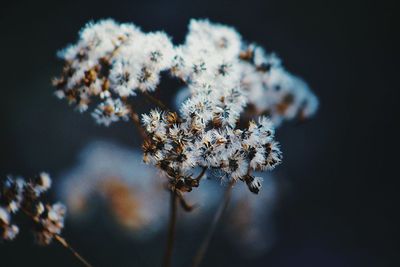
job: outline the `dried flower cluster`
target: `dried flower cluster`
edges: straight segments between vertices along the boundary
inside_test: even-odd
[[[261,186],[260,179],[251,175],[251,170],[260,170],[271,169],[281,162],[281,154],[278,145],[274,140],[274,129],[269,120],[264,117],[259,118],[258,122],[250,121],[248,128],[242,130],[237,128],[241,114],[248,102],[247,94],[242,85],[242,65],[240,64],[241,38],[237,32],[231,28],[224,26],[211,24],[207,21],[191,21],[185,43],[176,48],[177,53],[171,72],[186,83],[191,93],[190,98],[183,103],[180,109],[180,117],[175,113],[153,110],[147,115],[143,115],[143,124],[150,137],[144,144],[145,161],[153,164],[165,171],[170,178],[174,190],[183,191],[190,191],[194,186],[198,186],[198,179],[193,178],[190,174],[194,168],[199,167],[206,169],[218,170],[222,179],[244,180],[251,191],[257,193]]]
[[[42,201],[43,195],[51,186],[51,179],[47,173],[42,173],[30,180],[26,180],[19,178],[8,177],[0,183],[0,230],[1,238],[5,240],[13,240],[19,232],[19,228],[11,220],[14,214],[21,213],[30,218],[33,225],[33,230],[37,243],[41,245],[49,245],[55,236],[60,234],[64,226],[64,219],[66,208],[61,203],[51,204],[46,204]]]
[[[122,119],[127,120],[131,110],[124,102],[126,97],[136,95],[136,91],[154,91],[159,82],[159,73],[170,67],[173,53],[173,46],[168,36],[162,32],[157,32],[145,34],[138,28],[132,24],[118,24],[111,20],[105,20],[96,24],[90,23],[80,32],[80,39],[78,43],[67,48],[58,54],[66,63],[61,77],[54,80],[54,84],[57,88],[56,95],[60,98],[65,98],[71,103],[76,103],[78,108],[82,112],[87,110],[89,103],[94,100],[101,101],[92,114],[98,123],[108,125],[112,122]]]
[[[318,100],[304,81],[286,71],[277,55],[273,53],[267,54],[263,48],[253,43],[244,43],[234,29],[224,26],[212,24],[206,21],[192,21],[189,34],[186,41],[184,51],[193,51],[193,53],[186,52],[184,56],[178,56],[180,64],[176,63],[172,71],[184,80],[190,83],[194,80],[199,84],[213,80],[218,76],[226,77],[233,83],[228,86],[240,87],[242,96],[246,97],[242,105],[246,106],[245,112],[249,115],[267,115],[276,128],[282,121],[297,118],[304,119],[314,115],[318,107]],[[187,98],[193,93],[193,86],[181,88],[177,97],[178,103]],[[207,53],[201,56],[197,64],[191,61],[203,53]],[[232,76],[240,80],[234,82]],[[207,70],[212,72],[204,75]],[[228,49],[228,42],[232,48]],[[222,52],[227,47],[226,53]],[[193,71],[189,72],[192,65]],[[199,77],[204,80],[198,81]],[[222,86],[227,86],[225,82]]]
[[[281,60],[274,54],[266,54],[262,48],[254,44],[250,44],[242,50],[240,55],[243,71],[242,85],[249,97],[249,108],[256,114],[263,114],[268,116],[276,127],[280,125],[282,121],[297,118],[304,119],[314,115],[318,107],[318,99],[311,91],[308,86],[304,81],[285,70],[281,63]]]
[[[171,192],[170,220],[164,266],[170,266],[173,248],[178,199],[185,210],[190,211],[194,207],[187,203],[184,194],[199,186],[201,179],[207,175],[230,183],[208,233],[206,237],[210,237],[230,198],[230,193],[234,183],[241,180],[252,193],[258,194],[262,186],[264,174],[257,176],[253,173],[272,169],[282,162],[282,154],[275,138],[275,129],[284,121],[296,118],[304,119],[314,114],[318,106],[318,100],[304,81],[286,71],[278,57],[255,44],[245,42],[237,31],[233,28],[203,20],[191,20],[184,44],[174,45],[165,32],[144,32],[134,25],[127,23],[119,24],[111,20],[104,20],[97,23],[89,23],[81,32],[77,43],[58,53],[65,63],[61,76],[53,80],[57,97],[76,105],[77,110],[84,113],[92,103],[92,116],[98,124],[107,126],[120,120],[132,120],[139,129],[143,139],[144,163],[155,166],[167,180],[166,186]],[[7,177],[0,185],[0,235],[2,240],[13,240],[20,231],[14,223],[16,213],[30,218],[36,241],[42,245],[49,245],[54,238],[86,266],[91,266],[60,235],[63,228],[66,209],[61,203],[48,204],[43,201],[44,193],[51,187],[51,180],[48,174],[42,173],[33,179]],[[133,189],[124,177],[125,171],[116,177],[106,171],[117,167],[108,156],[105,162],[112,164],[94,179],[87,180],[86,187],[94,187],[108,199],[119,222],[130,229],[141,230],[150,225],[160,225],[160,221],[166,216],[162,198],[152,203],[148,199],[161,192],[160,182],[149,182],[145,177],[134,182]],[[158,88],[163,72],[185,84],[177,96],[179,104],[176,112],[170,110],[159,100],[150,94]],[[258,216],[244,215],[241,208],[232,212],[238,225],[232,224],[233,228],[243,230],[243,240],[254,243],[262,231],[257,227],[249,231],[247,226],[259,220]],[[159,107],[139,116],[132,98],[139,94],[154,102]],[[249,212],[266,202],[245,201],[239,196],[239,203]],[[206,238],[194,260],[193,266],[198,266],[210,239]],[[75,191],[84,196],[92,193],[90,188],[85,188]],[[80,205],[80,198],[73,203]]]
[[[192,177],[190,173],[196,167],[208,168],[220,171],[220,177],[224,179],[240,179],[245,181],[252,192],[257,193],[261,186],[259,179],[250,175],[250,170],[261,170],[274,168],[281,160],[281,153],[277,144],[273,139],[273,130],[268,120],[261,118],[258,124],[251,120],[249,128],[245,130],[233,129],[229,126],[221,127],[213,127],[211,118],[207,120],[200,114],[193,113],[182,121],[171,121],[172,113],[164,114],[154,110],[149,115],[144,115],[143,120],[151,139],[144,144],[144,158],[145,162],[154,164],[165,172],[171,179],[171,185],[177,190],[184,192],[191,191],[192,187],[198,187],[198,179]]]
[[[79,111],[85,111],[91,101],[98,103],[92,114],[99,124],[109,125],[115,121],[138,117],[128,99],[140,92],[146,94],[155,90],[160,80],[160,74],[164,71],[184,82],[189,96],[179,107],[179,112],[157,109],[142,115],[142,122],[146,132],[143,148],[145,162],[154,165],[165,173],[169,178],[169,188],[180,195],[198,186],[201,176],[208,170],[213,170],[224,180],[243,180],[252,193],[258,193],[261,187],[261,179],[252,175],[252,171],[260,171],[272,169],[281,162],[282,158],[278,143],[274,140],[274,127],[280,124],[283,120],[298,117],[303,118],[313,115],[318,105],[317,98],[313,95],[305,82],[286,71],[283,67],[279,58],[273,53],[269,54],[257,45],[244,42],[238,32],[233,28],[203,20],[191,20],[185,42],[181,45],[173,45],[170,38],[164,32],[155,32],[145,33],[132,24],[118,24],[111,20],[105,20],[97,23],[90,23],[81,31],[78,43],[70,46],[61,52],[60,56],[66,63],[61,77],[53,81],[57,88],[56,95],[78,105]],[[193,172],[198,169],[202,170],[200,176],[194,177]],[[255,115],[268,115],[269,118],[262,116],[257,119],[251,119]]]

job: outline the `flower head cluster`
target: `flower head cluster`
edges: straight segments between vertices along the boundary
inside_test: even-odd
[[[268,115],[276,127],[283,121],[298,117],[303,118],[309,117],[316,112],[318,105],[318,100],[304,81],[285,70],[279,58],[273,53],[266,53],[263,48],[255,44],[248,44],[242,41],[240,35],[232,28],[217,24],[213,24],[206,20],[192,20],[189,26],[189,31],[185,44],[180,46],[176,49],[177,55],[174,59],[174,65],[171,72],[189,84],[184,90],[188,89],[191,95],[195,90],[192,84],[199,85],[214,81],[214,89],[227,88],[231,87],[240,88],[239,93],[245,98],[241,104],[246,107],[251,114],[259,115],[261,114]],[[237,111],[240,112],[240,106]]]
[[[308,117],[314,113],[319,102],[304,82],[284,69],[279,58],[273,53],[268,54],[259,46],[246,43],[235,29],[224,25],[212,23],[207,20],[191,20],[184,44],[174,46],[164,32],[144,33],[133,24],[118,24],[111,20],[106,20],[96,23],[90,23],[82,30],[78,43],[64,50],[60,55],[67,63],[61,78],[55,80],[55,84],[58,88],[56,94],[78,104],[79,110],[86,110],[91,99],[101,100],[93,114],[98,123],[108,125],[112,122],[131,117],[137,119],[137,115],[127,103],[127,97],[132,96],[141,91],[145,93],[154,91],[160,80],[160,72],[165,71],[184,82],[188,97],[179,107],[179,113],[166,110],[153,110],[141,117],[147,136],[143,145],[145,162],[152,164],[165,172],[171,181],[170,186],[172,190],[182,192],[190,191],[199,184],[199,177],[193,177],[193,173],[196,169],[202,169],[201,175],[208,169],[218,171],[222,179],[243,180],[252,192],[257,193],[261,186],[260,179],[253,176],[250,172],[271,169],[281,162],[282,158],[278,143],[274,140],[274,127],[284,120],[299,117]],[[262,115],[257,119],[253,119],[253,115]]]
[[[129,109],[122,99],[136,95],[136,91],[154,91],[159,82],[160,72],[170,68],[172,61],[173,47],[169,37],[163,32],[144,33],[138,28],[132,24],[118,24],[111,20],[105,20],[98,23],[90,23],[81,31],[79,41],[75,44],[68,47],[58,54],[66,62],[61,77],[55,79],[53,84],[57,87],[56,95],[60,98],[65,98],[71,103],[76,103],[78,109],[82,112],[88,109],[89,103],[93,101],[101,102],[92,115],[98,123],[108,125],[112,122],[121,119],[127,119]]]
[[[249,127],[243,130],[231,128],[227,125],[223,126],[213,124],[212,119],[207,120],[194,112],[192,116],[181,121],[173,120],[174,115],[170,113],[162,113],[158,111],[153,111],[148,115],[144,115],[143,120],[150,137],[143,146],[145,162],[153,164],[165,172],[170,177],[175,189],[182,191],[191,191],[192,187],[198,187],[198,179],[192,177],[191,172],[197,167],[219,171],[222,179],[244,180],[251,191],[257,194],[261,186],[260,180],[250,174],[252,170],[264,170],[274,168],[282,159],[278,144],[274,141],[273,129],[267,119],[261,118],[258,123],[251,121]],[[196,121],[205,122],[196,125]]]
[[[304,119],[314,115],[318,107],[318,100],[304,81],[285,70],[281,63],[281,61],[274,53],[268,54],[262,48],[254,44],[250,44],[243,47],[240,55],[242,71],[242,78],[241,82],[243,89],[248,93],[249,99],[249,106],[255,114],[266,114],[273,122],[275,126],[279,126],[284,120],[288,120],[296,118]]]
[[[51,187],[51,179],[47,173],[42,173],[33,179],[28,181],[21,178],[8,177],[0,183],[0,231],[2,239],[9,240],[13,240],[19,232],[19,228],[11,222],[12,216],[18,213],[22,213],[32,220],[34,227],[33,231],[37,242],[42,245],[46,245],[50,243],[55,235],[60,234],[64,226],[64,218],[66,210],[62,204],[58,203],[52,205],[43,203],[42,198],[43,194]]]
[[[240,116],[248,102],[248,96],[241,83],[241,68],[240,59],[241,37],[234,29],[220,25],[214,25],[206,21],[191,21],[185,44],[177,48],[178,54],[175,59],[172,73],[186,82],[192,96],[181,105],[180,114],[155,110],[143,116],[143,124],[150,137],[144,144],[145,162],[152,163],[166,172],[173,182],[174,189],[189,191],[198,184],[198,180],[189,175],[195,167],[218,170],[223,178],[245,181],[251,191],[257,194],[261,186],[260,180],[251,175],[251,170],[260,170],[271,169],[280,163],[282,157],[278,145],[274,140],[274,130],[270,121],[264,117],[259,118],[258,122],[250,121],[247,129],[238,129]]]

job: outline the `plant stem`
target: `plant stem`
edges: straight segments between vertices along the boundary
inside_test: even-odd
[[[145,91],[141,93],[148,99],[148,100],[156,105],[160,108],[166,111],[167,111],[170,109],[158,99],[149,94],[149,93]]]
[[[192,267],[196,267],[200,266],[201,263],[207,250],[214,233],[216,228],[224,213],[225,212],[230,200],[233,186],[236,180],[232,180],[229,184],[224,194],[223,199],[218,208],[216,213],[215,214],[212,222],[206,234],[206,235],[197,251],[192,263]]]
[[[163,266],[166,267],[170,267],[172,258],[174,242],[175,238],[176,219],[177,217],[177,196],[175,192],[171,191],[170,212],[170,217],[168,233],[167,240],[167,245],[166,250],[164,255]]]
[[[131,116],[132,119],[134,124],[138,130],[140,134],[143,139],[143,140],[148,138],[148,137],[140,121],[139,115],[132,109]]]
[[[93,266],[79,254],[74,248],[70,246],[68,242],[62,237],[60,235],[54,234],[53,236],[55,240],[56,240],[62,245],[70,251],[85,267],[91,267]],[[37,223],[39,222],[37,218],[30,212],[27,210],[23,208],[20,209],[34,222]]]
[[[201,179],[204,175],[207,169],[206,167],[203,167],[201,172],[195,179],[195,180],[200,181]]]
[[[58,235],[54,235],[55,240],[56,240],[62,245],[70,251],[85,267],[91,267],[93,266],[81,256],[74,248],[69,245],[65,239]]]

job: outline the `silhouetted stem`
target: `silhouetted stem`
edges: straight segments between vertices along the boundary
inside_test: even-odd
[[[207,169],[206,167],[203,167],[201,172],[195,179],[195,180],[200,181],[200,180],[204,175]]]
[[[143,139],[147,139],[148,137],[140,121],[139,115],[132,109],[131,116],[132,119],[135,125]]]
[[[158,99],[154,97],[147,92],[146,91],[141,93],[150,101],[162,109],[166,111],[170,109]]]
[[[53,236],[55,240],[56,240],[62,245],[70,251],[85,267],[91,267],[93,266],[81,256],[74,248],[70,246],[66,240],[62,237],[60,235],[54,234]],[[30,212],[28,210],[21,208],[22,211],[31,219],[36,223],[39,223],[38,219]]]
[[[184,209],[184,211],[190,212],[195,208],[196,208],[197,205],[192,205],[187,202],[183,196],[182,193],[178,192],[176,192],[178,198],[182,208]]]
[[[74,248],[69,245],[65,239],[58,235],[54,235],[55,240],[56,240],[62,245],[70,251],[85,267],[91,267],[93,266],[79,254]]]
[[[172,258],[174,242],[175,238],[176,219],[177,215],[177,196],[175,192],[171,191],[170,212],[169,229],[168,227],[167,245],[166,250],[164,256],[163,266],[166,267],[170,267]]]
[[[229,184],[225,191],[223,199],[218,208],[216,213],[215,214],[212,222],[206,234],[206,235],[197,251],[195,256],[193,260],[192,267],[196,267],[200,266],[201,263],[207,250],[216,228],[224,213],[225,212],[230,200],[233,186],[235,182],[233,179]]]

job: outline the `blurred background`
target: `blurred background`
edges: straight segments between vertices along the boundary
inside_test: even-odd
[[[133,22],[145,31],[165,30],[177,44],[183,41],[190,18],[208,18],[214,21],[234,26],[246,40],[254,41],[280,56],[288,70],[304,78],[319,97],[321,105],[316,117],[303,124],[287,123],[276,133],[284,153],[284,163],[274,171],[274,187],[278,193],[265,227],[273,220],[273,230],[264,232],[265,239],[272,241],[263,252],[250,257],[246,247],[237,248],[231,240],[235,238],[234,233],[226,234],[227,217],[221,224],[206,256],[203,266],[399,266],[398,254],[399,250],[398,225],[395,220],[398,210],[396,203],[399,183],[394,168],[398,158],[393,140],[397,135],[394,127],[399,118],[396,106],[398,99],[398,56],[395,27],[396,6],[388,1],[297,1],[293,0],[201,1],[75,1],[24,2],[16,0],[3,3],[0,9],[1,42],[0,89],[0,174],[3,179],[8,174],[29,176],[44,170],[53,174],[55,189],[67,172],[80,162],[79,156],[84,148],[94,140],[106,140],[126,149],[137,148],[141,142],[132,123],[117,123],[108,128],[97,126],[88,114],[81,115],[53,96],[51,78],[60,73],[63,64],[56,57],[56,51],[77,40],[77,32],[87,21],[110,17],[120,22]],[[97,210],[93,218],[80,223],[67,219],[64,237],[95,266],[160,266],[167,232],[160,231],[145,239],[133,238],[117,227],[110,226],[108,210]],[[47,247],[36,247],[29,232],[23,231],[15,241],[0,244],[0,266],[80,266],[78,262],[57,243]],[[205,219],[191,227],[179,227],[173,266],[187,266],[211,219]],[[165,101],[172,101],[174,87],[168,88],[168,84],[159,93]],[[52,190],[52,199],[58,199],[57,190]]]

